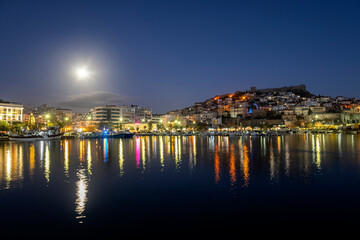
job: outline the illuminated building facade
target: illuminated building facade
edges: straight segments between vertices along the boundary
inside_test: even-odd
[[[123,106],[119,106],[120,110],[120,118],[122,123],[133,123],[135,118],[135,108],[133,106],[121,105]]]
[[[148,108],[144,107],[139,107],[135,105],[129,105],[131,106],[123,105],[119,106],[111,105],[102,106],[96,107],[90,110],[90,114],[87,118],[97,122],[109,122],[136,123],[143,123],[148,122],[152,120],[152,110]]]
[[[0,103],[0,121],[4,121],[10,124],[11,124],[14,122],[23,122],[23,109],[24,109],[23,105],[11,103]]]
[[[140,107],[136,106],[135,109],[135,122],[148,122],[152,120],[152,110],[148,108],[144,107]]]
[[[119,122],[120,118],[120,108],[114,105],[105,105],[107,106],[102,106],[96,107],[90,110],[91,114],[91,120],[99,122]]]

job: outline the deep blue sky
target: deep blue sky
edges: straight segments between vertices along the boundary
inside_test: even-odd
[[[202,101],[215,95],[249,89],[252,85],[261,88],[306,84],[309,90],[316,94],[335,96],[340,95],[360,98],[360,1],[216,1],[158,1],[154,0],[142,1],[101,0],[97,1],[11,0],[6,1],[0,0],[0,99],[35,104],[43,103],[77,109],[109,102],[147,106],[160,113],[188,106],[197,101]],[[78,82],[73,75],[73,67],[86,64],[93,73],[92,78],[87,81]]]

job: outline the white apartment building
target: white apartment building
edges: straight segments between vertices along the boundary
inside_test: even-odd
[[[152,120],[152,110],[148,108],[144,107],[141,107],[135,106],[135,122],[148,122]]]
[[[112,105],[108,105],[104,106],[99,106],[94,108],[90,110],[91,116],[91,120],[93,121],[104,122],[108,122],[110,121],[115,122],[119,122],[120,120],[120,108],[116,106]]]
[[[118,107],[120,108],[120,119],[122,123],[134,123],[135,117],[135,108],[131,106],[123,105]]]
[[[107,105],[105,106],[99,106],[94,108],[90,110],[91,118],[92,121],[103,122],[117,122],[128,123],[143,122],[147,122],[151,121],[152,117],[152,110],[144,107],[140,107],[133,105],[129,106],[123,105],[119,106],[111,105]]]
[[[23,122],[23,109],[24,109],[23,105],[11,103],[0,103],[0,121],[4,121],[10,124],[14,122]]]

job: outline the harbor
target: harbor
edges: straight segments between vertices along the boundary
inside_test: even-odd
[[[40,225],[48,231],[59,231],[64,225],[73,228],[80,227],[87,230],[111,227],[122,225],[121,235],[133,237],[138,225],[142,226],[142,233],[156,233],[161,225],[161,231],[172,232],[178,230],[178,225],[172,223],[180,220],[197,227],[196,231],[210,231],[214,228],[227,232],[229,227],[236,229],[240,225],[249,229],[254,228],[253,217],[260,216],[267,223],[263,226],[274,227],[280,224],[288,228],[302,223],[315,224],[319,221],[329,224],[336,222],[339,215],[323,215],[324,203],[329,210],[343,205],[341,217],[352,219],[360,212],[358,204],[360,197],[351,193],[357,189],[359,174],[360,134],[306,134],[288,133],[283,135],[255,136],[207,136],[203,135],[183,136],[135,136],[129,139],[117,138],[81,138],[38,141],[0,141],[0,195],[2,203],[1,210],[5,217],[0,220],[1,225],[9,229],[32,230]],[[289,224],[289,212],[296,215]],[[222,217],[224,213],[235,213],[227,218]],[[353,196],[350,198],[342,198],[343,194]],[[316,219],[308,218],[315,215]]]
[[[269,238],[273,235],[312,237],[357,236],[360,211],[360,0],[305,1],[263,0],[190,0],[0,0],[0,229],[3,236],[60,238],[121,238],[125,239],[166,238],[196,239]]]
[[[27,141],[48,140],[71,139],[91,139],[114,138],[121,138],[123,139],[142,136],[227,136],[231,137],[248,136],[279,136],[291,134],[356,134],[354,135],[360,134],[360,131],[352,129],[299,129],[301,128],[293,129],[283,129],[263,130],[259,129],[249,130],[222,130],[218,131],[213,129],[206,131],[165,131],[143,132],[117,131],[112,131],[108,130],[92,132],[62,132],[52,129],[52,130],[30,131],[32,132],[27,131],[21,134],[15,133],[1,133],[0,137],[0,141],[4,141],[8,140],[13,141]]]

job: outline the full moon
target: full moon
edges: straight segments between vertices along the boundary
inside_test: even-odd
[[[89,69],[87,69],[84,67],[76,69],[75,73],[79,80],[80,79],[86,79],[88,78],[90,74],[88,70]]]

